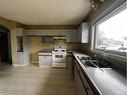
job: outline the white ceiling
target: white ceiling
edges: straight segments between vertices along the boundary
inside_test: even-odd
[[[90,8],[89,0],[0,0],[0,16],[5,18],[8,19],[13,20],[19,22],[23,24],[30,25],[76,25],[80,23],[84,18],[87,14],[89,12]]]

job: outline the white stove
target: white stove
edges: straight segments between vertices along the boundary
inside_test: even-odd
[[[55,67],[66,68],[66,49],[58,48],[59,49],[54,49],[54,51],[52,51],[52,67]]]

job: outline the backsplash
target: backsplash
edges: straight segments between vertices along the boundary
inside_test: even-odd
[[[58,48],[62,48],[66,49],[66,40],[64,39],[55,39],[53,45],[54,49]]]

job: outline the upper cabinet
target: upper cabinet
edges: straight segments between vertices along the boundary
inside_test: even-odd
[[[16,36],[23,36],[23,28],[16,28]]]
[[[23,28],[16,28],[16,32],[17,40],[17,52],[23,52]]]
[[[28,36],[53,36],[54,37],[59,36],[57,37],[61,36],[66,37],[66,42],[79,42],[78,39],[78,35],[77,37],[78,33],[78,30],[76,29],[36,29],[32,30],[27,30],[26,32]]]
[[[42,39],[42,43],[49,43],[50,44],[54,42],[52,41],[54,41],[52,36],[42,36],[41,41]]]
[[[21,36],[17,36],[17,52],[23,52],[23,37]]]
[[[69,32],[67,32],[67,37],[66,42],[79,42],[79,40],[77,39],[79,39],[77,35],[78,35],[78,31],[76,29],[75,31]]]
[[[88,43],[89,29],[89,24],[87,23],[82,23],[79,27],[78,31],[79,33],[79,40],[78,38],[79,42],[84,43]]]

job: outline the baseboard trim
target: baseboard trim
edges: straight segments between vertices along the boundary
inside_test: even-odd
[[[25,63],[27,64],[11,64],[14,66],[25,66],[29,64],[30,63]]]

